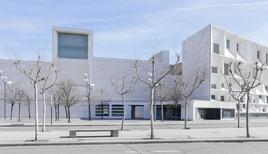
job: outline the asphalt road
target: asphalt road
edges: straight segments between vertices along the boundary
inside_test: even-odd
[[[0,147],[0,154],[75,154],[73,153],[80,154],[145,154],[149,153],[158,154],[241,154],[267,154],[268,148],[267,143],[261,142],[254,142],[256,143],[250,142],[252,143],[187,143],[165,144],[137,144],[125,145],[121,144],[113,145],[87,145],[65,146],[32,146],[4,147]]]

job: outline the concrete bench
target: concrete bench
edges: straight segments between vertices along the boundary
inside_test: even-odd
[[[110,132],[110,135],[106,136],[109,137],[118,137],[119,135],[119,134],[118,130],[84,130],[79,129],[75,130],[69,130],[69,136],[70,138],[83,137],[105,137],[103,136],[78,136],[76,135],[78,131],[79,132]]]

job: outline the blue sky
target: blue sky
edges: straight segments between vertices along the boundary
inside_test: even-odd
[[[213,24],[241,35],[255,41],[268,45],[268,0],[93,0],[9,0],[0,0],[0,59],[9,58],[34,59],[37,51],[44,51],[44,59],[51,60],[52,32],[52,26],[93,29],[94,35],[94,56],[99,57],[140,58],[148,58],[155,50],[171,50],[171,59],[175,52],[181,51],[181,45],[182,41],[195,32],[208,25]]]

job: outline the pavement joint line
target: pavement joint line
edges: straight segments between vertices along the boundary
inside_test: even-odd
[[[268,142],[268,138],[266,139],[257,139],[251,138],[253,139],[216,139],[214,140],[210,139],[206,139],[186,140],[150,140],[130,141],[105,141],[85,142],[48,142],[44,143],[40,142],[24,143],[8,143],[0,144],[0,147],[21,146],[56,146],[75,145],[106,145],[111,144],[109,145],[118,144],[148,144],[167,143],[211,143],[236,143],[255,142]]]

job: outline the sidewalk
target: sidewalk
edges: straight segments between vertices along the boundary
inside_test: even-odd
[[[264,141],[268,141],[268,127],[255,127],[250,129],[251,137],[246,139],[245,134],[245,128],[225,128],[203,129],[192,129],[188,130],[180,129],[155,129],[155,139],[149,139],[150,135],[150,130],[143,130],[119,131],[119,137],[108,137],[74,138],[68,138],[69,133],[68,130],[53,131],[47,132],[39,132],[39,141],[35,142],[31,141],[34,136],[34,131],[0,131],[0,146],[13,146],[36,145],[66,145],[89,144],[119,144],[152,143],[174,143],[197,142],[243,142]]]

